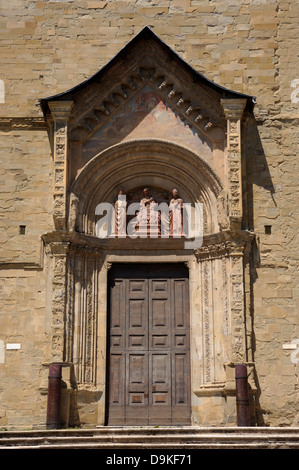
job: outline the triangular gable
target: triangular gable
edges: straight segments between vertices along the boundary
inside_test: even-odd
[[[49,113],[49,102],[54,101],[75,101],[70,121],[71,139],[86,140],[99,128],[118,111],[121,106],[129,100],[147,84],[180,115],[181,119],[211,138],[214,134],[208,132],[217,126],[224,127],[225,121],[220,103],[221,98],[242,98],[247,100],[247,106],[251,109],[254,103],[254,97],[231,91],[211,81],[195,70],[182,59],[146,26],[142,31],[123,48],[117,55],[93,76],[76,86],[65,92],[39,100],[45,116]],[[75,105],[80,101],[80,106]]]

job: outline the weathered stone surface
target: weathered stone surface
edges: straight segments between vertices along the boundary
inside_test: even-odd
[[[101,247],[90,239],[94,225],[90,217],[94,208],[87,196],[94,194],[99,181],[86,164],[102,149],[107,171],[113,169],[113,157],[121,160],[125,170],[121,177],[130,176],[130,157],[106,149],[113,145],[148,139],[153,128],[171,141],[173,154],[178,161],[181,156],[177,146],[183,145],[188,153],[198,155],[206,164],[198,163],[197,174],[203,173],[214,188],[209,194],[209,238],[206,245],[188,260],[190,267],[193,324],[194,422],[201,425],[235,425],[235,410],[229,363],[245,359],[252,369],[250,378],[255,397],[255,422],[259,425],[298,426],[298,350],[283,349],[283,343],[298,344],[299,333],[298,310],[298,223],[299,73],[297,57],[299,30],[299,8],[289,0],[232,1],[158,0],[154,2],[132,1],[0,1],[1,92],[0,96],[1,172],[1,206],[0,339],[5,343],[21,343],[21,350],[6,350],[0,365],[1,426],[28,427],[45,423],[47,364],[54,360],[63,360],[68,371],[75,365],[75,378],[67,380],[65,402],[71,411],[65,422],[94,425],[104,423],[106,336],[106,294],[107,264],[120,259],[117,249],[112,246],[109,259],[102,259]],[[162,68],[166,78],[176,78],[170,83],[183,86],[168,88],[162,80],[159,95],[170,102],[175,113],[169,113],[170,107],[160,107],[177,127],[152,127],[154,111],[147,113],[145,119],[127,133],[113,135],[95,131],[100,119],[113,129],[125,121],[124,103],[133,104],[135,95],[134,80],[117,82],[122,88],[110,90],[110,80],[93,89],[71,108],[69,147],[58,131],[67,124],[67,115],[60,127],[54,115],[44,116],[37,100],[64,92],[94,74],[118,53],[144,26],[148,26],[192,67],[223,87],[257,97],[253,115],[245,112],[241,120],[228,125],[228,142],[233,143],[234,132],[239,146],[236,153],[230,150],[225,161],[225,117],[216,127],[213,120],[202,121],[201,110],[193,114],[184,107],[189,97],[187,91],[194,97],[194,84],[188,84],[185,73],[174,74],[173,65]],[[88,317],[87,348],[82,356],[80,322],[73,323],[80,299],[84,301],[83,313]],[[167,168],[172,158],[159,143],[152,142]],[[246,230],[247,240],[226,232],[232,219],[238,224],[229,228]],[[114,170],[110,187],[104,186],[109,198],[119,181]],[[151,256],[167,261],[166,253],[157,245]],[[138,161],[137,155],[142,147],[137,143],[131,159]],[[84,239],[73,233],[75,228],[87,231]],[[95,103],[97,99],[97,112],[92,116],[86,112]],[[55,228],[69,235],[41,237],[55,232]],[[187,261],[186,257],[175,253],[172,261]],[[134,74],[141,93],[142,73]],[[181,181],[186,188],[190,182],[190,171]],[[123,63],[121,79],[131,77]],[[246,243],[234,251],[230,241]],[[134,260],[145,261],[137,247]],[[163,164],[159,167],[158,184],[163,180]],[[222,236],[213,238],[220,225]],[[218,115],[209,103],[212,118]],[[75,194],[67,185],[74,181]],[[232,204],[227,207],[227,190]],[[73,166],[66,165],[71,154]],[[73,335],[79,340],[73,347]],[[186,157],[184,168],[190,168]],[[141,177],[135,168],[136,180]]]

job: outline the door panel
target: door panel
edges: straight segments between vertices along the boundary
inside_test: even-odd
[[[123,266],[119,265],[112,268],[110,276],[110,321],[109,338],[110,348],[108,425],[145,425],[190,424],[191,409],[190,404],[189,326],[188,278],[186,268],[180,265],[137,265]]]

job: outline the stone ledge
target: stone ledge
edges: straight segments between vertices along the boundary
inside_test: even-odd
[[[23,117],[0,117],[0,130],[12,130],[16,129],[21,130],[48,130],[48,125],[44,118],[38,117],[33,117],[25,116]]]

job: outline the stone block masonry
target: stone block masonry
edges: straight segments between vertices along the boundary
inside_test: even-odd
[[[53,230],[53,180],[55,168],[55,148],[49,140],[48,131],[38,100],[70,89],[93,75],[119,52],[146,25],[195,69],[222,86],[257,97],[253,123],[245,116],[241,125],[247,124],[245,163],[243,185],[244,197],[252,202],[252,213],[245,214],[244,227],[256,233],[256,258],[248,265],[255,280],[247,289],[246,315],[252,320],[252,331],[247,332],[248,362],[254,362],[256,370],[256,420],[258,425],[285,426],[299,426],[298,390],[299,362],[291,361],[291,352],[282,345],[299,339],[299,270],[298,237],[299,215],[298,197],[299,101],[299,60],[299,4],[291,0],[151,0],[104,1],[72,0],[41,1],[27,0],[0,0],[0,205],[1,274],[0,279],[0,344],[21,343],[20,350],[5,350],[0,365],[1,426],[39,426],[45,417],[46,398],[43,392],[44,370],[40,371],[40,364],[47,364],[51,356],[50,338],[52,329],[50,295],[52,283],[48,275],[53,261],[45,256],[40,235]],[[208,410],[214,424],[223,419],[217,399],[217,406]],[[258,135],[252,130],[257,123]]]

